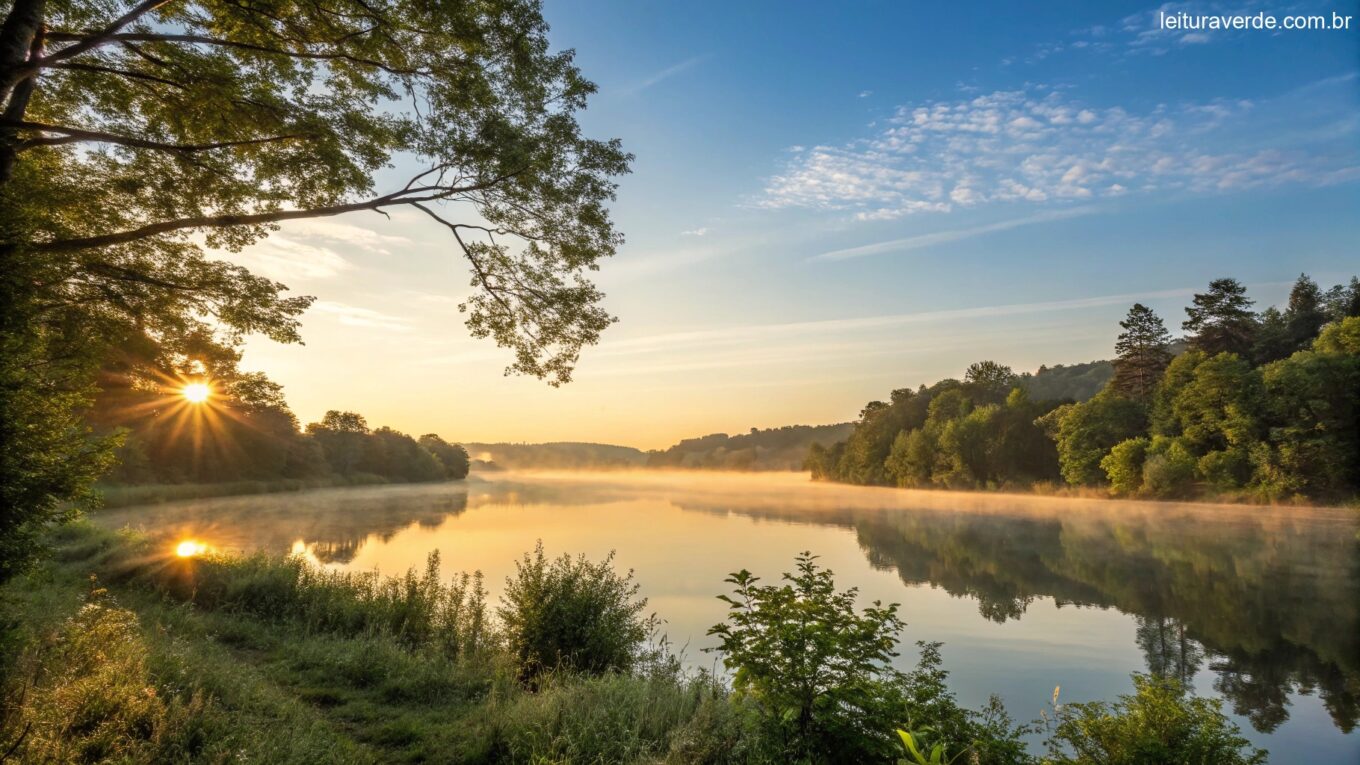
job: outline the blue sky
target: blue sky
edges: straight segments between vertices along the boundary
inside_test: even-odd
[[[467,337],[452,307],[467,290],[466,274],[439,233],[414,218],[353,217],[292,227],[240,257],[322,301],[306,317],[304,349],[252,342],[246,360],[278,377],[304,420],[336,406],[367,412],[373,422],[465,440],[595,440],[657,447],[698,433],[851,419],[867,399],[958,373],[971,361],[990,357],[1021,369],[1109,356],[1119,319],[1135,299],[1151,304],[1176,331],[1191,293],[1219,275],[1242,279],[1262,306],[1278,302],[1301,270],[1329,286],[1360,270],[1360,9],[1357,3],[995,3],[591,2],[546,3],[554,46],[575,48],[579,65],[601,88],[581,120],[589,135],[620,138],[637,157],[613,211],[628,244],[597,275],[620,322],[583,359],[575,381],[561,390],[501,375],[506,354]],[[1159,12],[1351,15],[1352,30],[1171,33],[1155,28]]]

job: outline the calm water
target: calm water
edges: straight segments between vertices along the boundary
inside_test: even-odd
[[[1250,739],[1272,751],[1272,762],[1360,763],[1360,524],[1354,511],[1298,511],[863,489],[809,484],[805,477],[683,474],[506,474],[451,485],[352,489],[187,502],[101,513],[101,524],[140,526],[172,541],[193,536],[219,549],[299,551],[324,566],[398,573],[422,564],[430,550],[440,550],[447,571],[481,569],[495,598],[518,557],[541,538],[549,554],[584,553],[596,559],[614,550],[619,567],[634,568],[650,605],[691,664],[713,665],[706,630],[723,618],[724,576],[742,567],[773,581],[802,549],[818,553],[843,586],[857,586],[865,599],[899,602],[908,625],[903,642],[943,641],[945,662],[961,700],[973,706],[998,693],[1017,721],[1035,718],[1058,684],[1066,701],[1109,699],[1130,689],[1129,673],[1149,670],[1190,679],[1201,694],[1221,697]],[[914,651],[903,649],[902,666],[913,663]]]

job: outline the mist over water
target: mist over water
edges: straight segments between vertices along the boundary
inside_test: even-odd
[[[977,706],[996,692],[1019,721],[1035,718],[1058,684],[1066,701],[1108,699],[1130,690],[1129,672],[1150,671],[1182,677],[1204,694],[1220,697],[1251,740],[1273,751],[1272,762],[1355,762],[1360,754],[1360,619],[1360,520],[1353,511],[1107,501],[972,493],[922,492],[811,484],[804,474],[733,474],[636,471],[612,473],[496,473],[462,483],[335,490],[192,501],[98,513],[95,521],[111,527],[136,526],[167,541],[195,538],[219,550],[293,552],[327,567],[401,574],[439,549],[448,574],[481,569],[494,601],[519,557],[541,539],[549,555],[583,553],[596,560],[615,550],[618,567],[634,569],[650,608],[666,621],[665,632],[692,666],[715,666],[706,630],[724,617],[725,576],[744,567],[769,582],[791,567],[794,554],[809,549],[834,571],[841,587],[858,587],[863,601],[898,602],[907,623],[901,665],[915,663],[914,641],[943,641],[945,665],[963,702]]]

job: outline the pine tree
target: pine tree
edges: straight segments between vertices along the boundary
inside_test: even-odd
[[[1191,346],[1211,356],[1227,351],[1244,358],[1249,357],[1258,323],[1251,309],[1254,302],[1246,297],[1246,287],[1235,279],[1225,278],[1212,281],[1208,292],[1194,295],[1192,306],[1185,309],[1188,317],[1182,326],[1189,336]]]
[[[1130,398],[1142,401],[1149,396],[1172,358],[1169,348],[1171,338],[1161,318],[1145,305],[1135,303],[1131,308],[1126,319],[1119,324],[1125,331],[1119,335],[1115,346],[1117,358],[1114,362],[1115,373],[1112,383],[1116,391]]]
[[[1291,290],[1285,314],[1293,350],[1300,350],[1309,346],[1327,320],[1323,304],[1323,294],[1316,282],[1302,273]]]

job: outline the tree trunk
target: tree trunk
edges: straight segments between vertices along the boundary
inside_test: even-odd
[[[43,18],[46,0],[15,0],[13,7],[0,28],[0,102],[4,105],[3,116],[6,121],[18,121],[23,119],[29,100],[36,86],[37,72],[21,77],[19,73],[24,64],[41,55]],[[9,183],[17,153],[17,131],[12,128],[0,129],[0,186]]]

